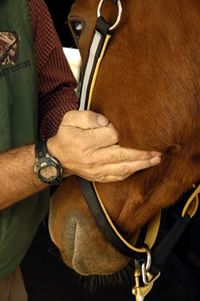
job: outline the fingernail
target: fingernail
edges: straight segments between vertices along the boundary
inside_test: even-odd
[[[160,163],[161,162],[161,158],[159,157],[155,157],[150,160],[151,165],[156,165]]]
[[[107,126],[109,122],[106,118],[107,117],[105,117],[102,115],[98,115],[97,119],[97,123],[101,126]]]

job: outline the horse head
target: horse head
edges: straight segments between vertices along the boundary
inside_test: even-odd
[[[91,106],[91,110],[102,113],[114,124],[119,134],[120,145],[127,147],[150,150],[156,150],[162,153],[162,161],[160,165],[136,173],[125,181],[114,183],[95,183],[95,187],[111,218],[117,226],[128,238],[130,242],[134,242],[136,232],[144,225],[155,216],[158,211],[175,203],[200,177],[200,124],[199,120],[200,102],[200,3],[195,0],[174,0],[122,1],[123,12],[120,24],[114,32],[101,64],[94,89]],[[124,267],[130,259],[121,254],[109,243],[96,225],[80,190],[78,182],[75,176],[71,176],[62,183],[52,198],[49,225],[52,239],[58,247],[66,264],[81,274],[88,275],[94,274],[105,275],[114,273]],[[69,16],[69,21],[78,47],[82,56],[83,66],[85,65],[90,43],[95,25],[98,0],[75,0]],[[113,24],[118,13],[116,3],[106,0],[101,9],[101,14]]]

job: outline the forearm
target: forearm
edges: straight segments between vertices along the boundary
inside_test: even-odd
[[[29,196],[34,194],[39,191],[47,187],[47,185],[41,182],[37,177],[34,172],[33,168],[35,160],[35,156],[34,145],[31,145],[22,147],[0,154],[0,209],[3,209]]]

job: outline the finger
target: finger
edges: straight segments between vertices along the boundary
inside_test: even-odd
[[[109,164],[99,167],[97,171],[93,172],[90,170],[78,173],[78,174],[84,178],[85,178],[90,181],[100,182],[121,181],[127,178],[137,172],[154,166],[159,164],[161,162],[161,158],[160,157],[156,157],[145,161],[137,161],[126,163],[128,162],[121,163]]]
[[[125,148],[118,145],[112,145],[112,146],[105,148],[98,149],[95,153],[97,157],[97,161],[101,162],[102,164],[105,163],[113,163],[124,162],[141,161],[145,161],[151,159],[155,157],[161,157],[162,153],[155,151],[146,151],[128,148]]]
[[[136,161],[128,163],[124,163],[110,164],[102,166],[101,171],[102,176],[110,175],[115,176],[119,176],[123,178],[125,178],[131,175],[140,170],[146,169],[159,164],[161,162],[161,158],[159,157],[157,157],[155,158],[143,161]]]
[[[67,126],[77,127],[83,129],[91,129],[108,126],[109,122],[106,117],[98,113],[97,113],[90,111],[70,111],[65,114],[62,122],[61,125],[65,126],[69,125]]]
[[[106,183],[117,182],[125,180],[126,179],[120,176],[106,175],[107,176],[103,177],[96,181],[94,182]]]
[[[83,133],[81,134],[84,134],[85,142],[85,144],[89,145],[89,146],[94,148],[94,150],[107,148],[108,147],[116,145],[118,142],[118,136],[117,132],[113,126],[111,125],[113,124],[109,124],[107,127],[103,127],[87,130]]]
[[[158,157],[147,161],[138,161],[131,164],[129,163],[124,163],[124,165],[119,164],[120,166],[113,165],[107,166],[105,166],[103,170],[101,172],[102,174],[94,179],[89,179],[92,181],[104,183],[122,181],[126,179],[137,172],[157,165],[161,162],[161,159],[162,158]]]

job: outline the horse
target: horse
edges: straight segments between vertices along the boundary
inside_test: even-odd
[[[157,166],[136,173],[124,181],[113,183],[95,183],[95,188],[113,222],[128,239],[129,243],[135,243],[139,230],[157,215],[159,211],[174,205],[180,197],[197,183],[200,177],[200,123],[199,119],[200,105],[200,3],[196,0],[156,0],[142,1],[132,0],[127,1],[122,0],[122,14],[120,24],[114,31],[106,50],[100,66],[93,92],[90,109],[103,114],[113,123],[119,134],[119,144],[126,147],[158,151],[162,153],[162,162]],[[86,203],[80,187],[79,182],[75,176],[70,176],[59,187],[52,197],[49,220],[49,228],[52,240],[58,248],[66,265],[83,275],[110,275],[124,268],[130,260],[129,256],[120,253],[106,238],[99,228]],[[74,0],[68,19],[74,37],[81,54],[83,70],[86,65],[92,37],[95,26],[99,0]],[[113,25],[119,13],[117,7],[118,1],[101,1],[101,15]]]

